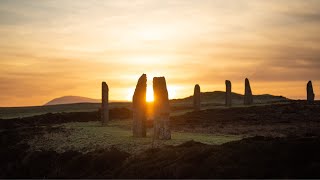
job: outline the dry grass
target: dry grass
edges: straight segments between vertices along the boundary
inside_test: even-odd
[[[56,131],[48,132],[40,136],[40,135],[28,140],[28,144],[31,146],[31,150],[53,150],[59,152],[64,152],[70,150],[74,150],[83,152],[87,152],[102,148],[108,148],[115,147],[121,150],[131,153],[141,152],[141,151],[152,148],[152,128],[148,130],[148,134],[146,138],[133,138],[131,130],[130,131],[131,124],[131,120],[121,120],[117,121],[112,121],[107,127],[102,127],[99,122],[87,122],[67,123],[60,125]],[[153,147],[161,147],[167,145],[176,145],[192,140],[208,144],[221,144],[227,142],[241,139],[241,136],[223,135],[217,135],[202,133],[180,132],[172,132],[172,139],[168,141],[156,140]]]

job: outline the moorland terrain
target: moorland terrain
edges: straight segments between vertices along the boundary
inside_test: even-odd
[[[152,139],[153,119],[148,119],[148,127],[147,138],[133,138],[131,129],[132,121],[132,112],[130,103],[114,103],[110,109],[110,123],[106,126],[101,126],[100,119],[99,104],[74,104],[24,108],[20,109],[1,108],[0,133],[0,178],[297,178],[301,177],[306,178],[319,177],[320,159],[320,101],[309,104],[305,101],[294,101],[283,98],[279,99],[274,99],[269,96],[268,101],[257,101],[253,106],[243,106],[240,102],[233,107],[227,108],[223,106],[223,101],[218,101],[218,95],[214,101],[204,101],[202,111],[193,111],[190,97],[180,100],[172,100],[170,122],[172,133],[172,139],[167,141]],[[17,111],[21,113],[14,117]]]

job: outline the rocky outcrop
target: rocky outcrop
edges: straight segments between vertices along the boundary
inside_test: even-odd
[[[249,105],[253,104],[253,97],[251,89],[249,80],[246,78],[245,81],[245,90],[244,101],[244,105]]]
[[[225,82],[226,88],[225,103],[225,104],[227,107],[231,107],[232,105],[232,88],[231,81],[227,80]]]
[[[307,84],[307,102],[310,104],[314,102],[315,96],[313,89],[312,81],[309,81]]]
[[[109,121],[109,107],[108,103],[109,97],[109,89],[107,84],[105,83],[107,82],[102,82],[102,94],[101,111],[101,119],[102,125],[106,125]]]
[[[164,77],[154,77],[153,80],[154,101],[154,137],[155,139],[159,139],[166,140],[171,139],[171,134],[169,122],[170,110],[168,94],[166,83],[166,81]]]
[[[133,132],[133,136],[136,137],[146,137],[146,98],[147,82],[147,78],[146,74],[144,74],[139,78],[133,97],[133,128],[132,126]]]
[[[201,94],[200,87],[197,83],[194,88],[193,102],[194,110],[196,111],[200,111],[201,107],[201,96],[200,98]]]

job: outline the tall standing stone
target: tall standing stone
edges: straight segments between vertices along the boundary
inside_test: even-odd
[[[249,80],[248,79],[247,77],[245,80],[245,90],[244,101],[244,105],[249,105],[253,104],[253,97],[251,89]]]
[[[153,80],[154,101],[154,137],[155,139],[159,139],[166,140],[171,139],[171,133],[169,123],[170,110],[168,94],[166,83],[166,81],[164,77],[154,77]]]
[[[101,117],[102,125],[106,125],[108,123],[109,119],[109,106],[108,102],[109,98],[109,89],[107,84],[105,83],[107,82],[102,82],[102,95],[101,112]]]
[[[146,137],[146,106],[147,108],[146,99],[147,82],[147,78],[146,74],[144,74],[139,78],[133,97],[133,136],[136,137]]]
[[[314,102],[315,96],[313,89],[312,81],[309,81],[307,84],[307,102],[310,104]]]
[[[194,110],[196,111],[200,111],[201,107],[201,96],[200,98],[201,94],[200,87],[197,83],[194,88],[193,102]]]
[[[227,107],[231,107],[232,105],[232,88],[231,81],[227,80],[225,82],[226,88],[225,103],[225,104]]]

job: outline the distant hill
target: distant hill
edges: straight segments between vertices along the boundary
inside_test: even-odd
[[[225,92],[219,91],[215,91],[213,92],[202,92],[201,95],[201,103],[208,104],[224,104],[225,102]],[[276,96],[268,94],[264,94],[262,95],[253,95],[253,98],[254,104],[258,104],[276,102],[289,100],[288,98],[281,96]],[[232,93],[232,103],[235,104],[243,104],[244,99],[244,95],[235,93]],[[173,99],[172,102],[177,103],[187,103],[192,104],[193,100],[193,96],[191,96],[181,99]]]
[[[54,99],[43,106],[23,107],[0,107],[0,119],[4,119],[22,117],[26,117],[49,113],[70,112],[87,112],[96,111],[101,107],[100,100],[96,99],[89,98],[76,96],[66,96]],[[217,91],[212,92],[205,92],[201,93],[202,101],[202,107],[208,108],[212,108],[224,106],[225,100],[225,92]],[[176,99],[170,100],[170,104],[173,108],[173,111],[178,110],[184,110],[192,107],[193,101],[193,95],[185,98],[180,99]],[[287,101],[288,99],[282,96],[275,96],[266,94],[264,95],[255,95],[253,99],[255,104],[266,104],[283,101]],[[127,108],[131,110],[132,106],[131,102],[110,102],[110,108]],[[243,95],[235,93],[232,94],[233,100],[233,105],[243,105]]]
[[[50,105],[72,104],[79,103],[100,103],[101,101],[102,100],[78,96],[62,96],[64,97],[56,98],[54,99],[45,104],[45,106]],[[224,104],[225,102],[225,92],[219,91],[215,91],[213,92],[202,92],[201,95],[201,103],[206,104]],[[259,104],[276,102],[290,100],[285,97],[281,96],[276,96],[268,94],[264,94],[262,95],[255,95],[253,96],[254,104]],[[185,98],[179,99],[174,99],[170,100],[172,103],[177,104],[184,104],[186,103],[191,105],[193,101],[193,96],[190,96]],[[244,95],[235,93],[232,93],[232,103],[235,104],[243,104]]]
[[[55,105],[66,104],[83,103],[100,103],[101,101],[101,100],[78,96],[64,96],[62,97],[56,98],[52,100],[45,104],[45,106],[50,105]]]

